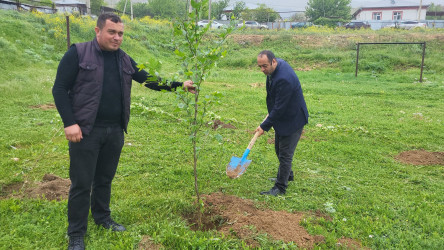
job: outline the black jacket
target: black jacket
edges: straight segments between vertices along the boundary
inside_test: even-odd
[[[278,64],[274,72],[269,76],[267,76],[266,88],[267,92],[266,103],[267,101],[268,116],[266,120],[260,125],[263,130],[267,132],[272,126],[278,135],[283,136],[291,135],[291,134],[304,127],[304,125],[308,123],[308,112],[299,80],[296,74],[290,65],[282,59],[277,59]]]
[[[131,84],[132,80],[142,83],[146,82],[149,76],[147,72],[143,70],[139,70],[136,63],[126,53],[121,50],[116,51],[117,63],[116,72],[112,72],[112,82],[117,81],[117,88],[112,89],[116,93],[111,100],[107,99],[102,96],[103,84],[104,77],[110,78],[109,73],[110,69],[103,67],[108,62],[103,62],[103,58],[107,53],[101,51],[95,38],[93,41],[73,45],[65,54],[59,65],[55,82],[52,90],[56,106],[64,123],[64,128],[78,123],[83,132],[81,133],[88,135],[94,125],[101,121],[96,120],[99,107],[108,106],[112,104],[114,108],[113,112],[118,113],[117,122],[126,132],[130,115],[130,100]],[[145,86],[154,90],[170,90],[183,84],[180,82],[174,82],[169,86],[164,85],[162,86],[157,82],[148,82]],[[102,72],[108,72],[106,76]]]

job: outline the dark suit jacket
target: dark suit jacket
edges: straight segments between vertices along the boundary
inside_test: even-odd
[[[304,125],[308,123],[308,113],[301,86],[298,77],[290,65],[282,59],[277,59],[278,64],[275,70],[271,75],[267,76],[267,80],[266,85],[267,95],[266,99],[268,112],[268,118],[260,125],[263,130],[267,132],[272,126],[278,135],[283,136],[287,136],[292,134],[304,127]]]

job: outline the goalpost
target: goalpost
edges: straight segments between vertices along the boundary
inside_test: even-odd
[[[421,65],[420,80],[418,81],[422,82],[423,69],[424,63],[425,50],[426,46],[426,42],[396,42],[392,43],[388,42],[376,42],[372,43],[357,43],[357,47],[356,64],[355,77],[357,77],[358,71],[359,53],[360,45],[365,45],[386,44],[390,45],[405,44],[418,44],[422,45],[422,60]]]

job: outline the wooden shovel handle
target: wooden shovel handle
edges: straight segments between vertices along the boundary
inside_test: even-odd
[[[259,136],[259,132],[260,131],[256,132],[254,136],[250,142],[247,148],[247,149],[251,150],[254,144]]]

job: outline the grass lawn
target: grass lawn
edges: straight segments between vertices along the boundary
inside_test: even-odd
[[[431,66],[425,71],[423,83],[418,82],[420,68],[412,67],[379,70],[371,61],[354,77],[352,51],[347,51],[349,60],[340,48],[332,67],[311,68],[306,71],[297,71],[302,85],[310,116],[303,138],[298,145],[293,163],[295,181],[290,184],[286,196],[274,197],[260,196],[259,192],[270,188],[272,184],[267,179],[276,175],[277,163],[273,144],[269,143],[275,136],[270,132],[259,138],[249,156],[252,162],[246,173],[237,179],[229,179],[224,171],[232,155],[241,156],[252,136],[252,132],[266,116],[264,76],[256,67],[235,67],[236,60],[228,57],[204,84],[204,92],[220,91],[224,96],[221,103],[211,110],[221,121],[234,125],[237,129],[204,129],[200,143],[198,174],[200,191],[204,194],[219,192],[251,200],[259,207],[290,212],[318,211],[328,218],[310,217],[301,223],[311,235],[324,235],[325,241],[316,248],[329,249],[337,247],[336,242],[342,237],[351,238],[372,249],[444,249],[444,165],[416,165],[402,163],[394,158],[403,151],[417,150],[444,152],[444,73],[439,69],[442,47],[431,44]],[[24,189],[16,189],[12,194],[8,191],[11,186],[33,187],[47,172],[68,179],[68,147],[57,111],[50,107],[53,103],[51,92],[58,61],[63,53],[47,39],[44,48],[39,45],[44,35],[40,34],[31,39],[34,43],[15,37],[27,46],[15,43],[7,37],[15,28],[8,24],[0,33],[0,58],[3,62],[0,68],[0,229],[0,249],[66,249],[67,201],[51,201],[28,198]],[[184,116],[176,111],[176,97],[174,93],[155,92],[133,83],[131,120],[121,159],[113,185],[111,207],[115,220],[125,225],[129,231],[119,234],[97,228],[91,217],[86,238],[87,249],[135,249],[144,236],[149,235],[154,243],[163,245],[166,249],[183,248],[235,249],[248,247],[242,240],[212,231],[192,231],[182,215],[186,212],[194,209],[194,194],[191,144],[188,138],[186,124],[179,119]],[[276,241],[260,233],[255,236],[262,248],[297,248],[294,244]],[[252,45],[244,49],[247,55],[241,61],[250,62],[263,45]],[[292,57],[283,47],[276,47],[276,53]],[[315,66],[320,59],[315,55],[310,61]],[[327,64],[332,57],[322,59]],[[10,17],[5,23],[14,23]]]

